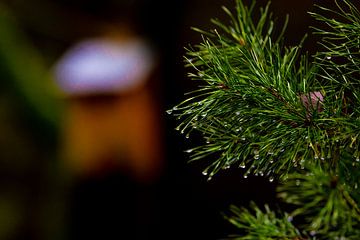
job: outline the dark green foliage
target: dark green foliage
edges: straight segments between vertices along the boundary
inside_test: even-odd
[[[299,173],[295,173],[290,175],[286,183],[279,187],[279,197],[288,203],[293,204],[297,207],[292,213],[293,218],[299,215],[306,221],[301,227],[308,232],[312,232],[326,236],[330,231],[335,231],[344,236],[348,233],[352,233],[359,228],[360,210],[351,195],[351,189],[336,174],[327,173],[319,169],[313,168],[307,174]]]
[[[283,217],[279,217],[265,205],[265,211],[260,210],[255,204],[252,204],[251,208],[252,212],[244,208],[238,208],[235,206],[231,206],[231,211],[234,215],[228,218],[227,218],[229,222],[238,228],[244,231],[244,236],[232,236],[228,239],[241,240],[265,240],[276,239],[280,240],[293,239],[300,239],[301,234],[299,232],[293,225],[291,222],[292,217],[285,213]]]
[[[294,47],[284,47],[281,40],[285,29],[275,37],[274,23],[269,12],[269,5],[262,9],[259,20],[253,21],[252,14],[255,4],[247,8],[241,0],[237,0],[235,16],[226,8],[222,9],[229,15],[230,23],[226,24],[213,20],[217,28],[208,32],[203,30],[195,29],[204,35],[202,44],[189,48],[186,58],[186,65],[194,70],[188,74],[191,79],[199,81],[201,87],[192,93],[187,100],[168,111],[183,121],[177,128],[188,137],[192,131],[199,131],[205,139],[203,145],[188,150],[192,160],[208,159],[212,161],[203,173],[211,179],[218,171],[232,167],[246,168],[245,178],[250,174],[265,176],[271,181],[277,178],[279,185],[279,198],[294,208],[290,215],[277,216],[266,207],[265,213],[253,206],[253,211],[232,208],[233,216],[228,217],[229,221],[243,231],[243,235],[234,239],[360,239],[359,181],[360,173],[360,144],[359,140],[360,128],[360,27],[360,12],[348,1],[339,1],[337,9],[331,10],[318,6],[318,13],[309,13],[326,26],[315,28],[315,33],[322,37],[319,47],[319,51],[312,59],[307,55],[300,55],[301,43]],[[289,216],[299,219],[294,226],[288,220]]]
[[[10,81],[18,95],[21,95],[30,109],[37,115],[42,122],[47,124],[55,130],[58,126],[58,121],[60,116],[61,105],[56,98],[61,96],[51,78],[50,72],[46,67],[41,56],[28,41],[7,8],[0,4],[0,51],[1,73],[9,79],[2,79],[2,85]]]
[[[307,136],[320,133],[307,129],[317,114],[311,109],[307,109],[302,102],[300,97],[301,93],[307,93],[314,82],[314,76],[308,72],[310,67],[305,57],[299,59],[299,47],[283,48],[279,40],[273,41],[273,24],[267,7],[262,10],[262,16],[256,24],[251,21],[252,6],[249,10],[239,1],[237,3],[238,19],[232,18],[232,26],[227,27],[217,21],[213,21],[224,33],[220,36],[216,30],[206,34],[212,38],[205,38],[203,44],[197,46],[197,50],[189,50],[187,58],[188,66],[195,68],[195,73],[188,74],[193,79],[205,81],[206,85],[194,93],[195,97],[189,99],[175,108],[176,112],[184,121],[178,128],[183,132],[190,132],[194,129],[201,131],[208,143],[192,150],[193,154],[192,159],[197,160],[217,152],[221,156],[206,170],[211,176],[221,169],[234,164],[256,174],[283,177],[299,161],[315,156],[314,152],[307,149],[311,139],[304,141]]]

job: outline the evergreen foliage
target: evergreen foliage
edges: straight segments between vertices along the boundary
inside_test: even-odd
[[[260,17],[257,21],[253,20],[254,3],[249,7],[244,5],[241,0],[236,0],[236,15],[226,8],[222,9],[229,15],[230,23],[224,24],[217,20],[212,20],[217,29],[209,31],[194,29],[203,35],[203,43],[187,48],[186,65],[192,69],[189,74],[190,78],[199,82],[200,88],[190,93],[191,97],[169,111],[179,118],[181,122],[177,129],[188,136],[193,131],[199,131],[204,138],[204,144],[188,150],[192,161],[207,159],[211,161],[203,173],[210,179],[218,172],[229,167],[239,167],[245,169],[245,178],[250,174],[265,176],[271,181],[278,180],[278,198],[293,206],[294,212],[276,214],[265,205],[265,212],[253,205],[251,211],[241,208],[232,207],[233,216],[226,217],[230,222],[239,228],[240,235],[231,239],[360,239],[360,193],[358,189],[359,183],[360,146],[359,142],[360,126],[360,68],[360,13],[352,3],[346,0],[337,2],[337,9],[328,9],[318,5],[316,13],[309,13],[324,25],[319,28],[314,28],[314,33],[321,36],[318,53],[312,57],[301,53],[302,41],[295,47],[285,47],[282,41],[286,28],[276,29],[268,5],[260,10]]]

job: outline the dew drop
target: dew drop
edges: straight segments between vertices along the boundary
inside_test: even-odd
[[[258,154],[254,156],[254,159],[257,160],[259,159],[259,155]]]
[[[247,175],[242,176],[246,179],[247,177],[248,179],[248,175]]]
[[[301,184],[300,180],[296,180],[296,186],[300,186],[300,182]]]
[[[188,153],[191,153],[193,150],[194,149],[189,149],[184,152]]]
[[[285,150],[286,149],[281,149],[280,152],[284,152]]]
[[[178,126],[174,129],[177,131],[181,130],[180,129],[180,126]]]
[[[236,112],[236,115],[240,115],[240,112]]]
[[[224,169],[229,169],[230,168],[230,164],[226,164],[223,168]]]
[[[206,176],[207,174],[208,176],[208,172],[206,170],[202,172],[202,175]]]
[[[354,188],[357,189],[358,188],[358,184],[356,183],[355,182]]]
[[[331,60],[333,58],[331,56],[327,56],[326,58],[327,60]]]
[[[242,137],[241,140],[244,141],[247,139],[244,137]]]
[[[243,162],[240,166],[240,168],[244,168],[242,169],[246,168],[245,162],[244,164]]]
[[[269,180],[269,182],[273,182],[274,181],[274,177],[270,177]]]
[[[358,156],[356,159],[356,162],[359,162],[360,160],[360,158]]]
[[[268,155],[273,155],[275,153],[271,151],[270,152],[269,150]]]
[[[189,139],[190,135],[189,137],[189,134],[190,133],[186,134],[185,138],[188,139]]]
[[[208,140],[206,140],[206,143],[209,144],[211,142]]]
[[[260,176],[264,176],[264,175],[263,171],[259,171]]]
[[[166,113],[170,115],[171,113],[172,115],[173,110],[167,110]]]
[[[272,164],[275,162],[272,160],[269,161],[271,165]]]

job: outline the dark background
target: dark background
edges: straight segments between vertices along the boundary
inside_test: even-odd
[[[186,78],[186,71],[183,67],[184,46],[201,42],[201,36],[191,30],[191,26],[211,29],[210,18],[218,18],[227,20],[220,7],[224,5],[231,9],[234,1],[216,0],[174,0],[170,1],[154,0],[76,0],[1,0],[0,11],[10,16],[8,25],[3,21],[0,44],[9,43],[0,48],[0,151],[0,239],[219,239],[237,231],[222,218],[231,203],[246,207],[251,199],[260,204],[269,203],[276,206],[274,186],[265,179],[252,177],[243,180],[240,170],[235,169],[220,173],[209,182],[200,174],[207,162],[188,164],[184,150],[197,144],[199,139],[186,140],[175,129],[177,123],[173,116],[166,115],[165,111],[184,99],[184,92],[191,90],[195,85]],[[166,152],[166,166],[161,176],[154,184],[139,184],[117,175],[74,183],[59,167],[57,153],[59,126],[56,120],[49,120],[46,114],[53,116],[61,115],[61,102],[53,101],[60,107],[47,112],[38,109],[50,105],[41,89],[43,83],[30,82],[26,84],[16,80],[36,69],[21,61],[10,61],[11,57],[23,59],[40,55],[43,67],[49,69],[64,52],[77,41],[96,34],[101,24],[129,21],[135,30],[154,44],[160,57],[159,73],[160,87],[158,93]],[[305,33],[310,33],[309,25],[316,25],[306,12],[313,10],[313,4],[320,1],[305,0],[301,1],[274,0],[271,6],[280,30],[286,14],[291,16],[284,42],[288,45],[297,44]],[[312,53],[317,49],[316,38],[310,36],[305,43],[304,49]],[[37,105],[30,101],[27,89],[38,89],[37,95],[44,106]],[[12,45],[11,39],[7,41],[7,29],[15,28],[15,37],[19,42]],[[327,0],[320,4],[333,5],[333,1]],[[258,6],[264,6],[267,1],[258,1]],[[21,51],[26,46],[29,52]]]

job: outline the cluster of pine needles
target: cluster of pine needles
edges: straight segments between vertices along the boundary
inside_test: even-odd
[[[301,40],[297,46],[285,47],[282,40],[286,34],[286,27],[274,30],[276,25],[269,10],[269,5],[260,9],[260,17],[255,21],[253,13],[256,5],[247,6],[240,0],[236,0],[236,11],[234,15],[228,8],[222,8],[228,14],[230,22],[225,24],[217,20],[212,20],[216,27],[209,31],[194,29],[203,35],[203,43],[187,48],[186,66],[190,68],[189,77],[199,83],[199,88],[190,93],[189,98],[169,111],[182,121],[176,129],[188,137],[194,131],[200,132],[204,139],[203,145],[187,150],[192,161],[204,160],[209,162],[207,167],[203,172],[210,180],[215,174],[231,167],[244,169],[244,178],[250,175],[263,176],[278,183],[278,197],[294,209],[290,214],[253,204],[248,209],[231,207],[232,214],[226,218],[239,229],[239,235],[230,235],[229,239],[299,239],[360,239],[360,181],[360,27],[360,11],[348,0],[336,2],[337,9],[330,9],[318,5],[316,12],[310,14],[321,23],[319,28],[313,28],[313,33],[320,36],[319,51],[313,56],[302,53],[302,44],[306,39]]]

